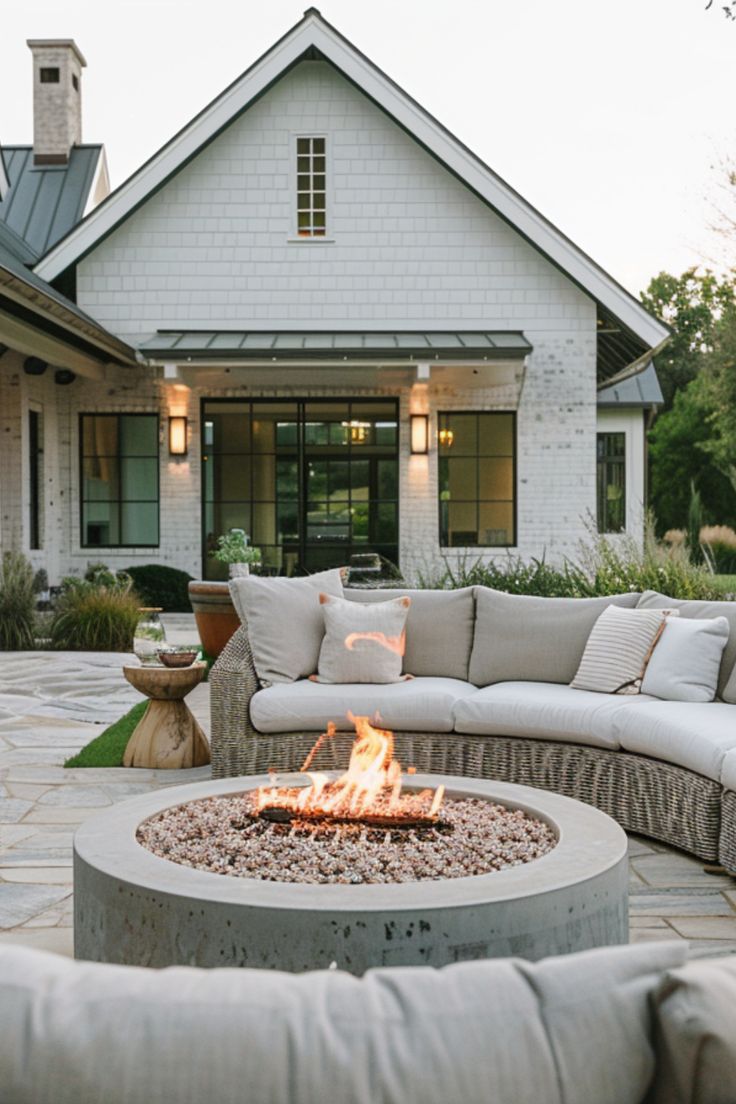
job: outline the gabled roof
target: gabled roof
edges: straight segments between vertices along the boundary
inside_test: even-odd
[[[50,281],[76,263],[222,131],[301,58],[316,55],[330,63],[562,271],[625,326],[646,348],[654,348],[668,338],[669,330],[625,290],[327,22],[315,8],[309,8],[299,22],[244,73],[41,259],[35,270]]]
[[[6,146],[3,150],[9,184],[7,193],[0,202],[0,220],[20,237],[40,256],[53,246],[79,222],[86,209],[102,153],[102,145],[82,145],[71,148],[68,162],[63,165],[34,165],[32,146]]]

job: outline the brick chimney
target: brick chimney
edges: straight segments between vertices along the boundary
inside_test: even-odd
[[[72,146],[81,144],[81,87],[82,69],[87,63],[72,39],[32,39],[27,42],[33,56],[34,163],[38,165],[67,164]]]

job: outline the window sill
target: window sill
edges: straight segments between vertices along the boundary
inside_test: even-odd
[[[335,244],[336,239],[328,237],[289,237],[286,242],[289,244],[315,245],[326,244]]]

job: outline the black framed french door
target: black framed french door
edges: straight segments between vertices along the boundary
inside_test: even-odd
[[[393,399],[368,400],[332,399],[251,400],[207,399],[202,402],[202,543],[204,578],[224,577],[227,571],[212,558],[218,536],[232,528],[243,528],[263,553],[263,571],[279,574],[310,572],[346,563],[354,552],[375,551],[396,563],[398,558],[398,401]]]

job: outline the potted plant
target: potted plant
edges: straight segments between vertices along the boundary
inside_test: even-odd
[[[219,562],[229,565],[229,574],[231,578],[249,574],[251,565],[256,566],[261,564],[261,550],[249,544],[249,537],[243,529],[233,528],[226,534],[219,536],[217,543],[217,549],[214,553],[214,558]]]

